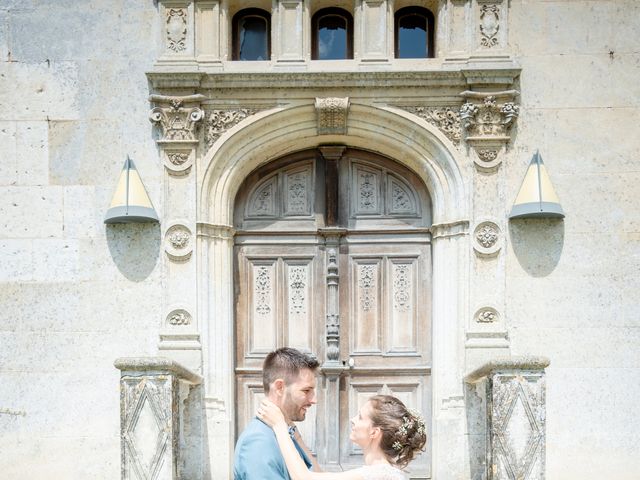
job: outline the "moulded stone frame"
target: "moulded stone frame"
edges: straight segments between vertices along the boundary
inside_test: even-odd
[[[198,266],[198,318],[202,318],[203,367],[206,389],[206,413],[210,444],[216,439],[217,449],[210,451],[209,465],[220,470],[211,472],[212,476],[224,478],[228,473],[235,415],[233,363],[234,347],[228,340],[234,333],[233,284],[233,208],[235,196],[244,178],[252,171],[274,158],[299,150],[316,147],[330,137],[318,137],[313,99],[304,102],[259,112],[245,120],[243,128],[225,132],[198,163],[198,232],[196,249]],[[347,135],[332,135],[330,141],[356,148],[372,149],[397,161],[419,174],[431,193],[433,204],[433,309],[432,313],[433,355],[433,457],[432,474],[436,477],[453,455],[461,463],[466,458],[463,443],[457,451],[439,450],[439,446],[464,432],[449,432],[451,416],[462,415],[463,395],[460,379],[464,368],[464,320],[467,298],[465,286],[468,278],[468,180],[460,166],[464,164],[462,155],[441,131],[407,112],[353,102],[350,109]]]

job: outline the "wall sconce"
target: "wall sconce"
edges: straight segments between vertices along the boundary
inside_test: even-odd
[[[144,222],[158,222],[159,220],[136,168],[132,160],[127,156],[110,206],[106,214],[104,221],[105,224]]]
[[[509,216],[510,219],[519,218],[564,218],[564,213],[550,180],[546,168],[538,151],[536,151],[532,158],[517,196]]]

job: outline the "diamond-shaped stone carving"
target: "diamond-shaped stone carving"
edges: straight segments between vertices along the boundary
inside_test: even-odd
[[[157,404],[158,403],[150,389],[149,385],[144,383],[140,394],[134,403],[124,431],[123,438],[130,452],[132,463],[138,477],[145,480],[152,480],[156,478],[162,464],[163,454],[167,447],[169,436],[167,422],[162,412],[162,406]]]
[[[540,421],[540,415],[536,415],[536,410],[540,408],[537,397],[531,389],[530,381],[521,375],[511,376],[497,376],[494,380],[493,401],[493,426],[492,430],[495,456],[493,461],[495,471],[500,479],[521,480],[532,478],[537,478],[529,475],[539,456],[538,451],[543,439],[544,428]]]

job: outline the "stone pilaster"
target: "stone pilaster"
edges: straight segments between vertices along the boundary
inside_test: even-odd
[[[150,114],[150,120],[159,126],[158,148],[165,167],[164,190],[163,242],[165,255],[163,255],[163,314],[159,348],[165,354],[200,373],[202,364],[199,325],[197,311],[196,280],[197,268],[194,259],[196,224],[196,176],[194,172],[200,136],[199,127],[204,117],[204,113],[200,106],[204,96],[196,95],[173,97],[152,94],[150,101],[155,105]]]
[[[185,440],[182,434],[184,420],[185,402],[189,396],[191,388],[201,383],[202,378],[179,364],[167,358],[159,357],[118,358],[113,365],[121,371],[120,387],[121,399],[121,479],[126,480],[150,479],[159,480],[176,480],[182,477],[182,469],[184,465],[181,456]]]
[[[486,443],[486,479],[491,480],[545,480],[545,460],[546,402],[545,369],[549,364],[549,360],[543,357],[506,357],[492,360],[472,372],[465,377],[466,382],[475,386],[477,395],[484,400],[485,411],[480,414],[485,418]]]
[[[160,0],[159,5],[160,14],[158,18],[160,23],[161,41],[161,54],[157,61],[156,66],[161,67],[168,66],[177,67],[197,67],[195,56],[195,9],[193,0]]]

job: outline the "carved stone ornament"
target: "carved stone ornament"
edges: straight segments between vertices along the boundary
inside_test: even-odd
[[[193,248],[192,233],[184,224],[174,224],[168,228],[165,234],[165,251],[170,258],[175,261],[185,261],[191,256]]]
[[[501,155],[510,139],[510,132],[519,114],[519,107],[513,101],[518,92],[515,90],[488,93],[467,91],[460,94],[465,98],[465,102],[460,109],[460,116],[461,124],[465,132],[466,143],[474,149],[473,161],[477,169],[482,171],[489,172],[496,171],[502,160]]]
[[[176,176],[185,175],[189,172],[194,162],[194,151],[191,147],[187,149],[181,150],[168,149],[164,151],[164,166],[169,173]]]
[[[485,324],[497,323],[500,319],[500,315],[496,309],[492,307],[483,307],[479,309],[475,312],[474,319],[476,323]]]
[[[261,110],[257,108],[241,108],[239,109],[221,109],[207,110],[205,116],[205,142],[208,149],[216,142],[216,140],[228,130],[246,118]]]
[[[400,106],[398,107],[421,118],[436,127],[445,134],[454,145],[458,146],[462,137],[460,118],[460,109],[456,107],[418,106]]]
[[[339,135],[343,135],[347,134],[347,127],[348,111],[350,103],[349,98],[327,97],[329,98],[315,98],[315,107],[317,115],[317,127],[318,135],[329,135],[334,134]]]
[[[474,249],[478,254],[485,255],[494,255],[501,249],[501,231],[497,224],[492,221],[482,221],[475,227],[473,235],[473,243]]]
[[[498,45],[498,34],[500,25],[499,10],[499,5],[483,5],[480,9],[480,43],[482,47],[490,48]]]
[[[513,125],[519,114],[519,106],[512,101],[500,102],[500,97],[509,97],[513,98],[517,92],[513,91],[506,91],[493,94],[489,94],[474,92],[464,92],[460,94],[468,99],[460,109],[460,117],[462,125],[466,132],[468,137],[497,137],[501,138],[507,136],[510,129]]]
[[[166,39],[167,49],[175,53],[179,53],[186,50],[187,30],[187,10],[183,8],[171,8],[166,10]]]
[[[149,100],[159,105],[152,109],[150,113],[150,121],[160,126],[162,133],[159,143],[197,143],[198,139],[196,134],[199,122],[204,118],[204,111],[198,106],[204,97],[203,95],[194,95],[183,97],[167,97],[159,95],[152,95]]]
[[[190,325],[192,322],[192,317],[190,313],[183,309],[174,309],[167,315],[166,322],[168,326],[173,327],[177,327]]]

